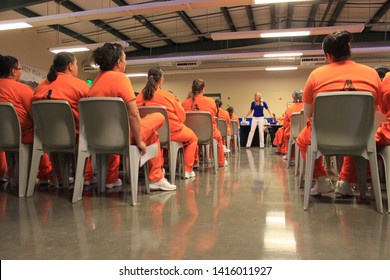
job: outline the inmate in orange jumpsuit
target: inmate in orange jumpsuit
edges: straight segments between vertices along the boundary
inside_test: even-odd
[[[145,100],[142,92],[136,97],[136,101],[138,106],[164,106],[167,110],[169,120],[170,128],[170,132],[171,140],[178,142],[183,142],[185,146],[184,147],[185,171],[189,172],[193,171],[194,157],[196,151],[198,138],[192,130],[183,124],[185,120],[185,112],[178,99],[174,95],[169,92],[162,89],[157,89],[154,93],[152,100]]]
[[[306,83],[303,94],[303,103],[314,105],[314,101],[318,93],[345,90],[349,89],[345,87],[347,80],[350,80],[355,90],[370,92],[374,95],[375,104],[379,105],[381,98],[380,83],[380,79],[377,73],[374,69],[350,60],[344,60],[346,61],[335,62],[318,68],[312,71]],[[339,176],[339,180],[343,179],[348,182],[356,182],[356,173],[355,171],[352,157],[344,157],[343,167]],[[305,128],[301,132],[298,138],[297,143],[304,158],[306,157],[307,146],[311,144],[311,126],[312,120],[310,120]],[[326,170],[320,156],[315,162],[313,179],[315,179],[321,176],[327,176]],[[348,95],[348,91],[344,92]]]
[[[127,76],[124,73],[115,71],[105,71],[100,73],[94,82],[89,92],[90,97],[121,97],[126,104],[132,101],[135,101],[135,94],[131,83]],[[154,114],[151,114],[141,119],[141,138],[145,143],[146,145],[150,145],[154,143],[158,143],[158,155],[148,161],[150,172],[149,177],[151,181],[160,181],[163,177],[161,168],[162,156],[157,130],[164,124],[164,115],[157,113]],[[120,158],[118,155],[113,155],[109,157],[107,180],[106,180],[107,183],[112,183],[116,181],[118,177]],[[134,144],[134,139],[131,140]]]
[[[28,86],[15,80],[7,78],[0,78],[0,102],[9,102],[13,104],[18,116],[21,128],[22,136],[22,144],[32,144],[34,139],[33,122],[31,114],[31,101],[33,93],[32,89]],[[42,157],[40,163],[38,177],[41,180],[49,180],[51,171],[51,164],[47,155]]]
[[[283,125],[281,128],[279,128],[275,135],[275,138],[273,144],[279,147],[275,151],[283,154],[287,154],[288,152],[288,142],[290,137],[290,133],[291,119],[293,113],[297,112],[301,112],[303,109],[303,103],[301,102],[295,102],[291,104],[290,104],[288,108],[286,110],[284,114]]]
[[[187,98],[182,104],[185,111],[205,111],[210,112],[211,116],[216,116],[217,110],[215,102],[212,98],[201,95],[195,95],[195,101],[192,100],[192,98]],[[225,160],[223,145],[222,137],[220,132],[218,129],[216,121],[214,117],[212,117],[214,139],[218,141],[218,163],[220,167],[224,166]]]
[[[219,108],[218,111],[218,116],[216,117],[224,119],[226,123],[227,127],[227,135],[229,136],[231,135],[230,124],[230,117],[229,113],[225,110],[224,110],[221,108]]]
[[[389,125],[390,117],[390,72],[386,74],[386,75],[382,82],[381,87],[382,97],[382,101],[379,107],[383,114],[385,114],[387,120],[388,121],[381,124],[376,133],[376,139],[377,145],[383,146],[385,145],[389,145],[390,143],[390,123]]]
[[[79,122],[78,101],[82,98],[88,97],[89,88],[90,89],[87,83],[71,75],[59,72],[56,81],[50,82],[46,79],[39,84],[35,90],[32,98],[32,102],[39,100],[45,99],[60,100],[64,100],[68,101],[71,107],[75,122],[77,136],[79,131]],[[92,180],[93,174],[92,168],[89,159],[87,162],[85,174],[84,179],[88,181]]]

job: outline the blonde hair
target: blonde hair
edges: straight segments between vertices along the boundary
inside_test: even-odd
[[[259,102],[261,106],[264,106],[261,93],[260,92],[256,92],[254,96],[255,100],[257,95],[259,98]]]

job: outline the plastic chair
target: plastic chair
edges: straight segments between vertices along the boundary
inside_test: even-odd
[[[384,166],[385,180],[386,185],[387,201],[388,212],[390,212],[390,146],[382,146],[377,148],[377,154],[382,158]],[[385,116],[379,111],[377,111],[375,115],[375,120],[376,128],[378,128],[382,122],[387,122],[387,120]]]
[[[64,187],[69,187],[69,170],[70,162],[75,158],[77,151],[76,132],[73,114],[70,106],[68,102],[64,100],[40,100],[32,103],[32,108],[34,123],[34,139],[30,173],[26,197],[32,196],[34,191],[39,164],[42,155],[47,152],[50,156],[51,162],[54,163],[53,153],[58,154],[62,179]],[[53,180],[58,188],[58,181],[53,163]]]
[[[158,112],[164,115],[165,119],[164,125],[158,130],[161,148],[167,149],[168,153],[168,161],[170,173],[171,181],[172,184],[175,184],[176,167],[177,163],[178,153],[181,149],[180,157],[181,169],[182,176],[184,176],[184,144],[181,142],[171,141],[170,136],[170,127],[168,115],[166,108],[163,106],[139,106],[138,109],[141,117],[144,117],[149,114],[153,113]]]
[[[304,199],[304,210],[308,210],[310,190],[313,176],[314,161],[320,156],[325,155],[345,155],[362,157],[369,160],[371,170],[372,182],[376,203],[376,208],[379,213],[383,213],[383,209],[377,163],[376,154],[374,115],[375,110],[373,97],[371,93],[353,91],[355,92],[331,92],[318,94],[315,100],[313,114],[311,144],[307,147]],[[364,192],[366,169],[360,173],[357,165],[357,171],[362,195]],[[365,160],[360,160],[363,164],[360,165],[362,171],[364,167]]]
[[[290,133],[290,137],[288,143],[287,167],[288,169],[292,164],[292,154],[293,144],[295,147],[295,166],[296,166],[295,171],[297,174],[297,167],[299,164],[299,150],[296,144],[296,138],[297,140],[299,134],[303,127],[301,127],[301,121],[302,115],[304,118],[304,115],[300,113],[296,112],[292,114],[291,118]]]
[[[227,125],[225,120],[221,118],[217,118],[217,126],[220,132],[223,139],[225,140],[227,149],[231,150],[230,145],[231,140],[231,136],[228,135],[227,129]],[[228,155],[229,157],[229,152]]]
[[[194,112],[186,112],[186,119],[185,123],[188,127],[194,131],[198,138],[198,145],[210,145],[213,157],[214,165],[214,172],[216,175],[218,168],[218,155],[217,148],[218,142],[214,139],[213,130],[212,116],[209,112],[201,111]]]
[[[29,170],[31,159],[31,153],[32,145],[21,143],[22,138],[20,125],[18,116],[12,103],[8,102],[0,102],[0,129],[1,133],[0,142],[0,150],[6,152],[8,160],[13,171],[11,185],[18,183],[18,197],[24,197],[26,193]]]
[[[238,152],[240,147],[238,129],[238,122],[232,119],[229,125],[230,125],[231,134],[234,145],[234,152],[236,153]]]
[[[141,154],[139,148],[135,145],[131,145],[130,140],[130,126],[127,109],[125,104],[121,98],[111,97],[96,97],[94,98],[82,98],[79,102],[79,140],[77,166],[73,197],[72,202],[74,203],[82,199],[83,183],[83,177],[86,160],[89,156],[93,154],[97,155],[98,175],[98,186],[102,192],[104,192],[107,169],[107,158],[109,154],[114,154],[123,155],[129,162],[130,168],[126,171],[131,181],[132,205],[136,205],[138,192],[138,175],[140,166]],[[149,174],[146,163],[144,168],[147,192],[149,192],[148,179]],[[157,155],[157,151],[149,152],[144,156],[145,161]],[[147,147],[148,151],[152,145]]]

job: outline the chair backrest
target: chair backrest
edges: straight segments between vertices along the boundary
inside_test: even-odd
[[[234,120],[231,120],[230,124],[231,130],[231,134],[234,135],[238,135],[238,122]]]
[[[166,108],[163,106],[139,106],[138,108],[141,118],[142,118],[149,114],[158,112],[164,115],[165,120],[164,125],[160,127],[158,131],[157,131],[159,136],[160,142],[161,147],[166,147],[170,141],[170,127],[168,115]]]
[[[290,137],[295,138],[297,138],[300,132],[301,128],[301,113],[298,112],[294,112],[291,117],[290,133]]]
[[[365,151],[375,151],[375,138],[374,115],[375,110],[374,99],[371,93],[365,92],[344,92],[331,92],[318,94],[314,103],[312,134],[312,148],[319,151],[325,155],[355,155],[360,154]]]
[[[59,152],[60,151],[64,151],[75,152],[76,144],[76,132],[74,118],[71,108],[68,102],[64,100],[40,100],[32,103],[32,108],[34,124],[34,129],[35,137],[39,137],[44,150],[48,152],[53,151]]]
[[[18,151],[21,141],[21,130],[19,121],[18,116],[14,107],[12,103],[8,102],[0,102],[0,129],[1,133],[0,142],[0,150],[7,151]]]
[[[218,118],[217,121],[217,126],[221,134],[222,138],[225,138],[226,140],[227,134],[227,125],[225,120],[221,118]]]
[[[212,117],[210,113],[205,111],[198,111],[192,112],[186,112],[186,120],[185,122],[186,126],[193,130],[196,135],[197,135],[198,139],[198,144],[212,144],[213,138],[213,128]]]
[[[128,117],[127,109],[125,104],[121,98],[111,97],[93,97],[89,98],[84,98],[80,99],[79,104],[80,137],[79,144],[84,148],[88,149],[91,153],[98,154],[111,153],[124,154],[128,151],[130,142],[130,127]]]

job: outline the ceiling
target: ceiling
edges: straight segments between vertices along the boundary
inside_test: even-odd
[[[368,64],[390,63],[388,31],[388,20],[390,5],[390,0],[314,1],[303,1],[287,3],[254,5],[252,0],[122,0],[63,0],[49,1],[27,0],[1,0],[0,5],[0,20],[13,20],[27,17],[39,34],[51,32],[61,34],[58,45],[62,46],[118,41],[128,41],[129,45],[125,50],[129,66],[140,67],[157,63],[173,71],[214,69],[247,69],[279,65],[297,65],[301,67],[309,67],[316,63],[302,63],[301,58],[263,58],[261,53],[273,51],[303,50],[305,55],[310,57],[321,55],[321,43],[324,35],[301,37],[242,39],[214,41],[211,37],[211,33],[300,28],[318,28],[330,26],[357,24],[364,24],[364,31],[354,34],[353,48],[360,48],[354,54],[354,59]],[[183,62],[180,68],[176,65],[177,61]],[[368,47],[382,47],[379,49],[368,49]]]

